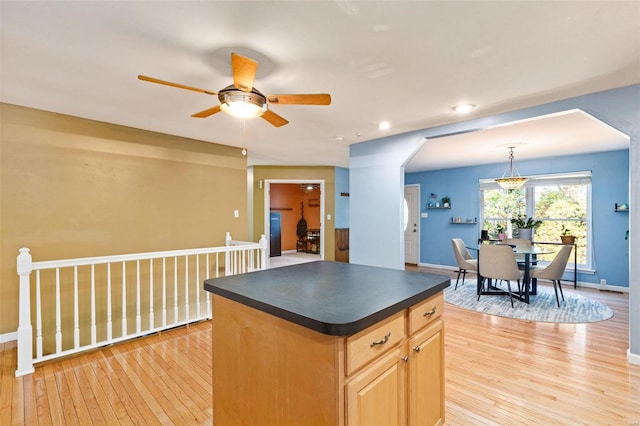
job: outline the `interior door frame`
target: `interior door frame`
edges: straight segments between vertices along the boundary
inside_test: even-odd
[[[270,184],[319,184],[320,188],[320,259],[324,261],[325,237],[325,180],[317,179],[264,179],[264,225],[265,235],[270,235]],[[267,237],[267,252],[270,252],[270,239]],[[267,267],[270,267],[270,258],[267,256]]]
[[[409,187],[417,189],[417,193],[415,211],[417,228],[416,247],[416,265],[420,265],[420,240],[421,230],[420,232],[421,224],[420,208],[421,202],[421,188],[420,184],[405,184],[403,190],[403,200],[405,199],[404,194],[404,190]],[[404,239],[405,232],[402,233]],[[404,261],[406,262],[406,252]]]

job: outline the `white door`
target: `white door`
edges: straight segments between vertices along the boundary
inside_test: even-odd
[[[419,211],[419,186],[405,186],[404,193],[405,202],[404,203],[404,230],[405,252],[405,263],[418,264],[418,255],[419,233],[418,221]]]

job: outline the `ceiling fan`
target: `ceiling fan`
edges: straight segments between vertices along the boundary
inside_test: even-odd
[[[138,74],[138,79],[150,82],[198,92],[210,95],[217,95],[221,104],[190,115],[197,118],[205,118],[217,113],[222,110],[236,117],[243,118],[252,118],[260,116],[274,126],[279,127],[289,123],[286,119],[272,111],[267,105],[272,104],[317,105],[329,105],[332,97],[328,94],[286,94],[264,95],[253,86],[258,64],[255,60],[235,53],[231,53],[231,61],[233,80],[232,84],[216,92],[162,80]]]

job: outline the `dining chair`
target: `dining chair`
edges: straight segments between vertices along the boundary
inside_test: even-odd
[[[531,240],[527,239],[519,238],[508,238],[504,240],[504,243],[521,250],[526,250],[531,249],[533,244]],[[517,264],[520,269],[524,269],[525,266],[523,256],[521,255],[516,255]],[[531,264],[538,264],[535,262]]]
[[[491,279],[498,280],[507,281],[508,291],[511,301],[512,308],[514,307],[513,298],[513,294],[511,288],[511,281],[516,280],[520,289],[520,283],[524,276],[524,271],[519,270],[512,247],[504,244],[481,244],[479,251],[478,264],[480,276],[489,284]],[[481,297],[479,293],[478,300]]]
[[[455,255],[458,268],[457,275],[456,284],[454,290],[456,290],[461,273],[462,274],[463,285],[464,283],[467,271],[473,271],[477,272],[478,262],[470,253],[467,249],[462,239],[458,238],[455,238],[451,240],[452,242],[453,250]]]
[[[532,243],[531,240],[519,238],[508,238],[504,240],[504,244],[514,245],[518,248],[524,249],[528,249],[532,247]]]
[[[531,266],[530,275],[532,279],[544,279],[552,281],[558,307],[560,307],[560,302],[558,294],[558,290],[559,288],[561,297],[564,302],[564,297],[560,281],[565,271],[566,266],[573,247],[572,245],[564,245],[555,256],[551,263],[546,266]]]

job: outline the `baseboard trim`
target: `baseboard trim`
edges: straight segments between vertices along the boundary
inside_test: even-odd
[[[443,265],[426,263],[419,263],[418,266],[439,269],[456,271],[459,269],[456,267],[447,265]]]
[[[580,287],[591,288],[603,291],[609,291],[623,293],[629,293],[629,288],[620,286],[610,285],[608,284],[603,286],[599,284],[595,283],[581,282],[579,280],[578,285]]]
[[[629,364],[638,365],[640,366],[640,355],[636,354],[632,354],[628,348],[627,353],[627,359]]]
[[[3,343],[5,343],[18,340],[17,339],[17,332],[14,332],[10,333],[0,334],[0,344]]]
[[[602,287],[599,283],[594,283],[578,281],[577,284],[578,287],[589,288],[595,289],[603,291],[610,291],[614,292],[627,293],[629,292],[629,288],[620,286],[612,285],[608,284]],[[419,263],[418,266],[446,270],[456,271],[459,269],[455,266],[424,263]],[[567,280],[562,280],[563,286],[570,285],[574,282],[573,281]]]

